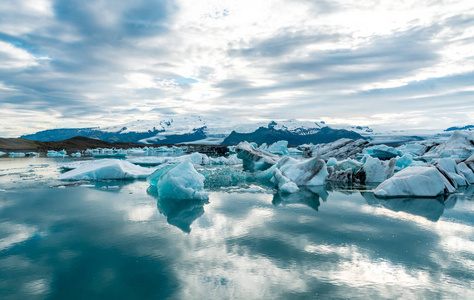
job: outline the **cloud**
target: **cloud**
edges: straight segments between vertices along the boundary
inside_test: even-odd
[[[176,115],[193,113],[257,119],[295,118],[319,120],[325,117],[331,119],[363,119],[368,125],[372,115],[394,111],[417,111],[433,102],[440,107],[463,107],[464,119],[473,114],[473,108],[465,108],[469,93],[466,89],[474,67],[472,31],[474,27],[471,2],[467,1],[453,3],[400,1],[395,5],[373,1],[355,2],[345,1],[234,1],[200,0],[191,2],[142,0],[136,1],[37,1],[31,3],[7,0],[0,5],[0,88],[0,105],[0,109],[28,111],[37,115],[35,121],[8,132],[11,136],[34,132],[48,124],[115,125],[117,119],[128,121],[158,117],[155,108],[172,107]],[[19,121],[12,113],[0,126]],[[462,84],[449,79],[466,77]],[[438,123],[439,128],[450,126],[447,122]],[[452,112],[446,120],[455,118]]]

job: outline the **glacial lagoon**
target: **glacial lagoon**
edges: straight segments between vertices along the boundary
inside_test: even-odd
[[[474,299],[474,185],[448,197],[435,199],[413,198],[382,200],[373,197],[373,187],[357,186],[353,187],[335,186],[308,188],[288,196],[280,195],[272,189],[248,184],[211,189],[208,201],[162,201],[146,181],[61,182],[56,179],[60,172],[58,165],[73,159],[23,158],[0,158],[0,299],[128,299],[132,298],[149,299],[365,299],[397,298],[410,299]]]

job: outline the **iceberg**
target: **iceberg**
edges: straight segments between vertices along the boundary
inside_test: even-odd
[[[81,165],[74,169],[65,173],[59,175],[58,180],[101,180],[139,179],[143,179],[150,175],[153,171],[152,169],[137,166],[126,161],[114,159],[102,159],[104,160],[92,161],[89,163]]]
[[[0,151],[0,156],[2,156],[6,154],[7,154],[7,153]]]
[[[157,170],[146,179],[152,186],[156,186],[157,192],[160,199],[171,199],[182,200],[186,199],[203,200],[208,199],[209,194],[204,189],[204,183],[205,177],[201,174],[197,172],[190,160],[185,160],[177,165],[169,165]]]
[[[441,174],[450,181],[451,185],[452,185],[456,188],[459,186],[464,186],[468,185],[468,183],[466,179],[462,173],[460,172],[456,163],[453,159],[447,158],[444,158],[440,159],[434,164]]]
[[[428,152],[422,156],[426,159],[435,158],[439,158],[456,157],[461,159],[465,159],[469,157],[474,154],[474,137],[470,132],[455,131],[446,142],[434,147]]]
[[[309,157],[318,157],[324,159],[328,159],[332,157],[338,159],[355,158],[359,154],[366,148],[372,145],[372,144],[365,140],[361,139],[354,140],[345,138],[330,143],[314,145],[304,149],[303,155]]]
[[[264,151],[255,149],[250,143],[246,142],[241,142],[236,146],[235,150],[237,153],[237,157],[243,161],[243,165],[244,169],[252,172],[265,170],[276,164],[281,158],[280,156],[274,154],[268,153]]]
[[[274,143],[268,147],[267,151],[273,154],[275,154],[283,156],[285,155],[289,155],[288,146],[288,141],[284,140],[282,140]]]
[[[276,167],[273,171],[273,175],[276,182],[278,186],[278,189],[283,193],[294,193],[298,191],[299,189],[297,185],[282,174],[282,172],[277,168]]]
[[[317,212],[321,203],[320,200],[326,201],[328,196],[329,196],[326,190],[322,187],[301,187],[297,192],[289,194],[280,192],[275,194],[271,203],[275,206],[281,205],[296,204],[302,204],[306,205],[310,207]]]
[[[394,173],[395,166],[396,162],[396,158],[393,158],[388,161],[382,161],[377,158],[372,157],[368,155],[364,164],[360,170],[355,174],[355,178],[362,184],[369,183],[375,183],[382,182],[391,177]]]
[[[474,184],[474,172],[467,166],[465,162],[462,162],[457,165],[457,166],[460,173],[462,174],[469,184]]]
[[[298,186],[315,186],[324,185],[325,181],[328,176],[328,173],[325,161],[316,157],[303,161],[299,161],[293,158],[289,157],[284,157],[278,164],[279,169],[283,175]]]
[[[394,148],[386,145],[381,144],[383,145],[376,145],[367,148],[363,151],[373,157],[383,159],[388,159],[396,157],[401,155],[401,152]]]
[[[419,166],[412,167],[408,167],[395,174],[395,175],[381,183],[375,190],[375,196],[384,198],[395,197],[435,197],[447,193],[456,192],[455,188],[446,180],[436,167],[430,166],[423,167]]]
[[[11,157],[25,157],[25,153],[17,152],[10,152],[9,155]]]
[[[64,150],[57,152],[59,151],[49,150],[46,155],[48,157],[65,157],[67,156],[67,152]]]
[[[411,157],[416,157],[421,156],[426,153],[426,152],[429,148],[429,146],[418,142],[419,143],[405,144],[398,147],[397,146],[397,150],[402,154],[407,154],[413,156]]]

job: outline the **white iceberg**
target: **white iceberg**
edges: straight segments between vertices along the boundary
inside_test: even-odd
[[[94,161],[80,166],[70,171],[59,175],[58,180],[98,180],[121,179],[140,179],[145,178],[153,172],[153,169],[146,168],[135,165],[123,160],[109,159],[104,159],[102,160]]]
[[[442,174],[450,181],[451,185],[452,185],[456,188],[459,186],[464,186],[468,185],[468,183],[466,179],[462,173],[460,172],[456,163],[453,159],[447,158],[443,158],[438,160],[435,164],[435,165]]]
[[[430,151],[423,155],[424,159],[434,158],[440,158],[455,157],[465,159],[469,157],[474,154],[474,137],[471,133],[467,132],[455,131],[448,140],[444,143],[432,148]]]
[[[300,161],[290,157],[284,157],[278,164],[281,172],[284,176],[293,182],[298,186],[315,186],[324,185],[325,182],[328,175],[326,164],[323,159],[315,158],[309,159],[304,161]]]
[[[378,197],[435,197],[442,194],[454,192],[455,188],[446,180],[436,167],[430,166],[423,167],[419,166],[412,167],[409,167],[404,169],[380,184],[375,190],[374,194]]]
[[[240,142],[235,149],[238,158],[243,160],[243,165],[244,169],[252,171],[252,172],[257,171],[265,170],[276,164],[281,158],[280,156],[256,149],[250,143],[246,142]]]
[[[363,151],[373,157],[384,159],[389,159],[398,156],[402,155],[401,154],[398,150],[392,147],[385,145],[381,144],[383,145],[376,145],[367,148]]]
[[[0,151],[0,156],[2,156],[6,154],[7,154],[7,153]]]
[[[161,169],[157,170],[146,179],[151,185],[156,186],[157,192],[160,199],[171,199],[182,200],[187,199],[204,200],[208,199],[209,194],[204,189],[204,183],[205,177],[196,171],[192,163],[188,160],[184,160],[180,164],[167,166]]]
[[[284,193],[294,193],[298,191],[299,189],[297,185],[285,176],[282,173],[277,167],[273,171],[273,175],[276,182],[280,191]]]
[[[460,173],[462,174],[469,184],[474,184],[474,174],[473,170],[468,167],[465,162],[462,162],[457,165],[457,166]]]
[[[328,159],[332,157],[338,159],[355,158],[359,154],[366,148],[373,145],[366,140],[360,139],[355,140],[349,139],[344,138],[330,143],[314,145],[304,150],[304,155],[312,157],[318,157],[324,159]]]
[[[355,176],[361,184],[368,183],[375,183],[382,182],[391,177],[394,173],[395,166],[396,162],[396,158],[393,158],[388,161],[382,161],[377,158],[372,157],[368,155],[364,164],[361,169],[357,172]]]
[[[268,147],[267,151],[273,154],[282,155],[280,156],[289,155],[288,146],[288,141],[284,140],[282,140],[274,143]]]

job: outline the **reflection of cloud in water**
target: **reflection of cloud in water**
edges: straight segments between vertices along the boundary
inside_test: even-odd
[[[7,249],[16,244],[27,240],[34,236],[37,232],[37,228],[35,227],[22,224],[16,224],[8,222],[0,223],[0,251]]]
[[[167,217],[167,222],[171,225],[175,226],[179,228],[184,232],[189,233],[191,230],[190,225],[204,213],[204,205],[209,202],[206,200],[189,200],[163,199],[158,196],[158,192],[155,186],[151,186],[147,189],[147,193],[157,199],[157,207],[160,213]]]

